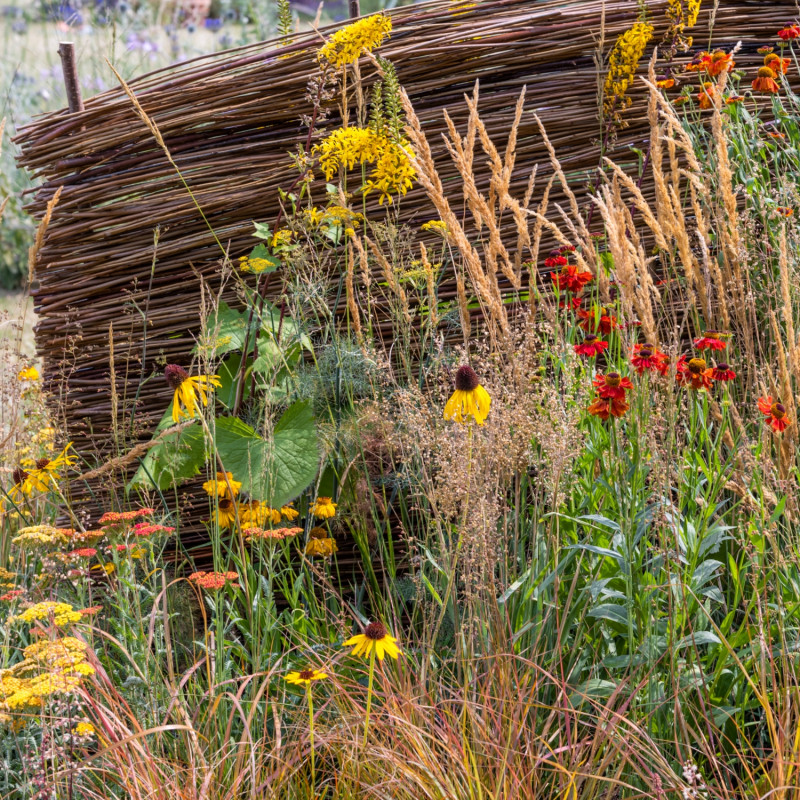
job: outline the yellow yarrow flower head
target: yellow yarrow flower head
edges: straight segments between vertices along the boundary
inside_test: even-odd
[[[46,524],[42,524],[19,529],[11,542],[22,550],[30,551],[54,549],[60,549],[69,542],[69,538],[63,530]]]
[[[274,263],[264,258],[255,257],[241,256],[239,259],[239,263],[238,267],[241,272],[258,275],[267,270],[274,268]]]
[[[213,391],[213,387],[220,387],[221,383],[218,375],[209,375],[191,376],[180,366],[173,364],[168,364],[164,371],[164,375],[168,384],[174,391],[172,416],[173,422],[178,423],[182,417],[193,418],[198,411],[200,401],[204,407],[208,405],[208,394]]]
[[[334,66],[341,67],[353,63],[359,58],[364,50],[371,52],[383,43],[384,39],[390,35],[392,28],[392,23],[390,18],[382,14],[377,14],[362,18],[348,25],[334,34],[331,38],[318,52],[318,60],[324,60]]]
[[[473,418],[480,426],[484,423],[490,411],[491,398],[487,391],[481,386],[477,374],[469,365],[463,365],[457,371],[455,381],[455,390],[445,406],[444,413],[444,418],[454,420],[460,423],[465,423],[469,418]]]
[[[80,722],[72,729],[72,734],[77,737],[90,737],[95,735],[96,731],[94,726],[88,722]]]
[[[31,366],[21,370],[17,376],[18,380],[22,382],[29,382],[38,380],[40,376],[38,371],[35,366]]]
[[[336,513],[336,509],[338,504],[333,502],[331,497],[320,496],[315,501],[310,508],[310,512],[316,517],[321,519],[325,519],[334,517]]]
[[[449,232],[446,223],[440,220],[431,220],[421,225],[421,230],[439,234],[443,237],[447,237]]]
[[[234,497],[238,495],[242,485],[242,483],[234,480],[231,472],[222,473],[217,471],[216,478],[204,483],[202,487],[209,496],[230,497],[229,484]]]
[[[277,252],[282,252],[291,246],[293,232],[288,229],[280,229],[273,234],[270,245],[273,250]]]
[[[365,628],[363,633],[353,636],[345,642],[343,646],[348,647],[353,646],[352,655],[368,659],[374,649],[377,658],[382,661],[387,654],[396,660],[402,652],[396,644],[397,639],[390,635],[386,627],[381,622],[371,622]]]
[[[321,671],[316,669],[310,669],[299,671],[291,671],[283,678],[288,682],[295,685],[308,685],[313,681],[323,680],[328,677],[327,673]]]
[[[81,613],[75,610],[70,604],[50,601],[45,601],[33,605],[18,615],[9,617],[8,624],[20,621],[31,623],[37,620],[52,620],[55,625],[60,626],[68,625],[80,621],[82,617]]]

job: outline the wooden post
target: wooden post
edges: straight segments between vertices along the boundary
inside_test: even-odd
[[[63,42],[59,44],[58,53],[61,59],[64,79],[68,102],[68,109],[70,113],[74,113],[83,111],[84,107],[79,84],[74,44],[71,42]]]
[[[356,18],[361,16],[360,9],[360,0],[349,0],[349,14],[351,18]]]

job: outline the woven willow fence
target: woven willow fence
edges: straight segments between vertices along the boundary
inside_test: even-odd
[[[29,208],[39,218],[57,190],[61,190],[36,266],[37,348],[45,363],[44,377],[77,451],[91,463],[101,463],[115,453],[113,407],[126,418],[135,413],[135,436],[145,441],[170,401],[170,390],[161,378],[142,382],[168,361],[188,365],[198,328],[201,280],[214,291],[219,284],[219,248],[173,169],[123,91],[113,90],[87,100],[81,113],[56,112],[37,119],[19,133],[20,163],[38,177],[40,186]],[[526,111],[518,134],[515,187],[521,197],[533,164],[539,164],[538,195],[552,172],[533,114],[541,116],[565,170],[578,188],[586,186],[598,163],[597,46],[603,17],[606,54],[619,34],[636,20],[636,0],[486,0],[472,4],[437,0],[393,13],[393,34],[379,52],[394,63],[434,148],[443,176],[456,176],[437,132],[444,130],[443,107],[460,123],[466,118],[463,96],[480,80],[480,109],[491,136],[503,142],[522,86],[527,85]],[[272,222],[278,211],[278,187],[290,184],[296,175],[287,154],[306,133],[299,120],[311,110],[305,98],[307,81],[317,68],[315,53],[322,41],[317,32],[295,37],[292,43],[266,42],[199,59],[140,78],[130,84],[145,111],[155,120],[174,158],[218,236],[234,258],[252,249],[252,220]],[[755,48],[774,39],[776,30],[797,14],[793,0],[722,2],[714,20],[713,45],[729,48],[742,40],[738,63],[749,67],[760,61]],[[610,155],[620,162],[636,163],[630,146],[645,147],[642,88],[636,88],[626,127]],[[401,219],[417,224],[436,216],[418,188],[400,202]],[[72,485],[77,504],[110,485],[108,474],[100,481]],[[709,8],[704,8],[693,34],[697,45],[709,44]],[[663,2],[650,3],[657,43],[666,29]],[[440,290],[446,298],[456,292],[446,279]],[[116,396],[111,391],[112,357]],[[160,237],[154,254],[154,229]]]

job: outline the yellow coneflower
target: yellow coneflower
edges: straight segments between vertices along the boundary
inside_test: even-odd
[[[444,411],[444,418],[454,420],[460,423],[464,423],[471,417],[481,426],[489,414],[491,402],[491,398],[486,390],[481,386],[477,374],[469,365],[463,365],[457,371],[455,381],[455,391],[446,404]]]
[[[255,527],[262,528],[269,523],[277,525],[281,520],[281,512],[257,501],[253,500],[243,506],[241,514],[242,518],[242,522],[245,527]]]
[[[337,503],[332,502],[332,497],[320,496],[315,500],[310,509],[311,514],[320,519],[326,519],[334,517],[336,513]]]
[[[242,483],[234,480],[231,472],[224,472],[226,473],[216,472],[216,479],[209,480],[203,484],[203,488],[209,496],[230,497],[228,485],[229,483],[234,497],[238,495],[242,485]]]
[[[170,364],[165,368],[164,375],[168,384],[174,391],[172,416],[173,422],[178,423],[182,417],[191,418],[195,416],[198,410],[199,402],[206,407],[208,403],[208,394],[216,387],[220,387],[221,383],[218,375],[208,375],[190,376],[181,366]]]
[[[236,524],[236,508],[233,500],[227,497],[219,498],[217,506],[216,517],[217,524],[221,528],[229,528]]]
[[[294,508],[292,503],[288,503],[280,508],[280,514],[288,520],[291,521],[299,517],[299,512]]]
[[[338,546],[333,538],[330,537],[326,538],[314,538],[309,540],[304,551],[307,556],[318,556],[327,558],[338,552]]]
[[[45,491],[55,487],[60,478],[59,469],[71,466],[77,461],[77,457],[66,454],[72,445],[71,441],[55,458],[51,459],[42,458],[37,461],[32,469],[20,471],[19,492],[23,495],[30,495],[34,490]]]
[[[321,671],[316,669],[310,669],[299,671],[290,671],[284,678],[287,682],[296,685],[308,685],[313,681],[322,680],[328,677],[327,673]]]
[[[40,376],[38,371],[35,366],[31,366],[21,370],[17,376],[18,380],[22,382],[34,381],[38,380]]]
[[[378,659],[382,661],[387,654],[396,660],[402,652],[396,644],[397,639],[390,635],[386,627],[379,621],[368,623],[362,634],[357,634],[346,641],[343,646],[348,647],[353,646],[352,655],[359,657],[369,658],[373,649]]]

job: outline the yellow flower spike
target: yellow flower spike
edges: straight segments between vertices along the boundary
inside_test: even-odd
[[[228,485],[229,483],[234,497],[238,495],[242,485],[242,483],[234,480],[231,472],[222,473],[217,471],[216,478],[205,482],[202,487],[210,497],[218,496],[222,498],[230,496]]]
[[[221,383],[218,375],[208,375],[190,376],[181,366],[170,364],[165,368],[164,375],[168,384],[174,391],[172,416],[173,422],[178,423],[182,417],[191,418],[198,412],[200,402],[205,407],[208,403],[208,394],[213,391],[214,387],[220,387]]]
[[[314,669],[308,669],[310,670],[294,671],[289,672],[284,678],[287,682],[296,685],[309,685],[312,681],[316,681],[326,679],[328,675],[320,670]]]
[[[333,66],[341,67],[354,62],[359,58],[364,50],[371,52],[377,47],[390,35],[392,28],[392,23],[390,18],[381,14],[376,14],[358,20],[337,31],[325,45],[318,52],[319,61],[326,60]]]
[[[396,643],[397,639],[390,635],[386,627],[381,622],[372,622],[367,625],[362,634],[357,634],[346,641],[342,646],[349,647],[353,646],[352,655],[369,659],[374,648],[378,660],[382,661],[386,654],[397,660],[402,652]]]
[[[319,496],[311,506],[310,513],[316,517],[322,519],[326,519],[334,517],[336,513],[337,503],[332,502],[332,497]]]
[[[479,425],[483,425],[490,411],[491,397],[479,382],[478,376],[470,366],[464,365],[457,370],[455,381],[455,390],[445,406],[444,413],[444,418],[454,420],[460,423],[465,423],[472,417]]]

